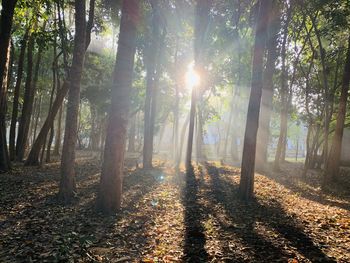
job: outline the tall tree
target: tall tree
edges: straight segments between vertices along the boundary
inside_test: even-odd
[[[26,48],[29,36],[29,32],[30,28],[28,27],[25,33],[21,42],[20,54],[19,54],[17,70],[16,84],[15,84],[13,101],[12,112],[10,129],[9,144],[10,159],[13,160],[15,159],[15,148],[16,130],[18,115],[19,105],[20,89],[22,81],[23,76],[23,72]]]
[[[259,120],[259,115],[262,92],[263,84],[263,62],[265,50],[265,46],[267,37],[267,28],[270,11],[272,4],[272,0],[266,1],[259,1],[259,11],[256,28],[252,67],[252,79],[251,86],[245,131],[241,169],[241,178],[239,188],[240,197],[245,200],[252,198],[254,189],[254,175],[255,161],[256,143]]]
[[[203,44],[205,40],[207,28],[209,23],[209,16],[211,5],[212,0],[197,0],[196,5],[194,41],[194,68],[196,72],[200,75],[204,73],[203,56]],[[191,102],[189,128],[187,147],[186,158],[185,162],[187,171],[191,168],[192,153],[194,132],[195,121],[196,109],[198,97],[198,89],[201,87],[192,87]]]
[[[160,18],[159,1],[152,1],[151,2],[152,7],[151,38],[151,42],[148,47],[146,55],[146,63],[147,77],[146,92],[144,112],[144,136],[143,159],[143,168],[147,169],[152,167],[153,147],[153,140],[154,136],[153,131],[154,124],[152,120],[154,117],[152,114],[152,109],[155,110],[156,91],[155,89],[157,73],[157,58],[160,51]]]
[[[281,101],[280,124],[280,132],[276,151],[274,163],[274,169],[279,171],[280,167],[280,161],[285,158],[282,153],[285,146],[287,140],[288,110],[288,82],[287,84],[288,78],[288,74],[286,62],[287,56],[287,49],[288,31],[288,27],[291,15],[291,6],[286,11],[286,18],[284,22],[283,29],[283,37],[281,45],[281,84],[280,93]]]
[[[42,47],[39,47],[35,69],[34,76],[33,78],[33,54],[35,43],[35,39],[33,36],[29,36],[27,58],[27,74],[26,81],[24,89],[24,100],[22,109],[22,113],[19,124],[16,147],[16,156],[18,160],[22,161],[24,156],[25,150],[27,146],[30,122],[32,114],[34,98],[36,86],[38,79],[39,74],[39,70],[41,59]],[[43,28],[45,30],[45,22]]]
[[[58,198],[65,203],[69,203],[74,196],[76,191],[75,178],[75,169],[74,165],[75,159],[75,149],[77,138],[77,131],[80,95],[80,85],[86,49],[86,30],[87,26],[86,21],[86,4],[85,0],[75,0],[75,30],[74,45],[72,65],[69,72],[69,87],[67,108],[65,130],[63,147],[61,161],[61,177]]]
[[[39,159],[40,153],[45,144],[47,136],[51,128],[57,114],[61,107],[65,97],[69,89],[70,85],[69,79],[69,75],[66,80],[63,82],[62,86],[58,91],[56,95],[55,99],[50,110],[38,135],[34,142],[27,159],[24,165],[39,165]],[[86,37],[84,51],[84,55],[90,43],[91,39],[91,31],[94,24],[94,18],[95,0],[90,0],[89,6],[89,10],[88,21],[86,28]],[[65,54],[65,50],[63,50],[63,55]],[[66,62],[63,63],[66,64]]]
[[[346,115],[346,108],[349,90],[350,76],[350,35],[349,35],[347,52],[346,59],[344,67],[342,83],[341,93],[339,102],[338,111],[336,122],[336,126],[332,141],[330,153],[327,161],[326,166],[324,177],[324,183],[325,187],[330,181],[335,181],[338,177],[340,165],[340,161],[342,145],[342,141],[345,121]]]
[[[268,148],[270,133],[270,122],[272,110],[274,88],[273,81],[273,77],[275,73],[275,65],[278,53],[277,50],[278,40],[277,40],[279,31],[281,26],[280,14],[280,10],[279,4],[274,1],[273,6],[269,20],[268,30],[267,49],[267,55],[266,68],[264,72],[263,81],[263,86],[261,102],[261,106],[259,116],[259,124],[256,154],[256,165],[257,169],[264,169],[267,163],[268,155]]]
[[[129,115],[130,94],[132,83],[134,62],[134,58],[136,49],[136,43],[137,27],[139,20],[139,0],[123,0],[120,30],[116,60],[113,76],[112,103],[109,113],[109,118],[105,143],[104,156],[99,191],[97,199],[97,209],[106,214],[112,214],[117,212],[120,208],[121,204],[124,158],[126,139],[127,127]]]
[[[5,120],[6,108],[7,78],[6,79],[8,69],[9,57],[10,52],[9,51],[11,34],[14,11],[17,0],[2,0],[2,6],[0,22],[0,171],[6,171],[10,168],[10,164],[7,146],[6,133],[6,125]]]

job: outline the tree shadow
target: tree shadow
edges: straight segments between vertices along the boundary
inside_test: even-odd
[[[298,167],[293,167],[291,163],[287,165],[291,166],[287,168],[287,171],[283,166],[281,172],[277,173],[271,172],[266,172],[264,175],[270,179],[284,186],[288,189],[296,193],[302,197],[319,203],[323,205],[331,206],[341,208],[346,210],[350,210],[350,199],[345,196],[343,192],[347,192],[349,197],[349,192],[350,187],[349,182],[349,178],[343,173],[339,182],[329,185],[329,189],[327,191],[323,190],[321,186],[322,182],[322,178],[319,172],[310,171],[306,178],[301,177],[298,171]],[[327,198],[327,195],[331,196],[337,199],[343,199],[341,200],[331,200]]]
[[[98,183],[98,174],[88,166],[84,167],[77,166],[77,181],[80,199],[68,206],[61,206],[56,202],[54,197],[57,190],[57,183],[60,175],[51,169],[46,178],[39,182],[43,185],[38,192],[27,192],[34,185],[29,176],[22,184],[11,185],[12,189],[17,195],[12,201],[7,203],[10,208],[3,218],[0,217],[0,262],[29,262],[34,261],[59,262],[77,261],[81,260],[94,262],[101,259],[106,260],[111,257],[116,258],[123,257],[140,258],[144,246],[147,242],[147,236],[144,230],[144,223],[151,220],[152,212],[143,216],[143,206],[138,204],[146,194],[150,192],[160,183],[154,174],[145,175],[137,169],[125,178],[124,190],[126,198],[123,204],[123,210],[116,215],[107,217],[95,212],[94,206]],[[43,190],[48,183],[55,185],[52,192]],[[139,187],[146,182],[147,187]],[[36,179],[34,183],[39,183]]]
[[[183,190],[183,199],[182,201],[185,209],[184,214],[185,233],[184,248],[184,256],[183,260],[187,262],[207,262],[208,258],[208,254],[205,248],[206,238],[203,226],[201,222],[203,218],[203,211],[201,206],[198,201],[199,182],[195,175],[194,171],[192,166],[186,173],[185,178],[186,184]]]
[[[276,201],[265,203],[258,200],[254,200],[250,203],[245,203],[238,201],[238,185],[233,183],[231,180],[226,180],[221,177],[218,169],[214,165],[206,164],[206,168],[210,177],[211,183],[210,199],[215,203],[219,203],[224,209],[228,217],[228,222],[221,222],[221,226],[226,230],[230,231],[238,237],[249,249],[253,251],[254,262],[269,262],[283,260],[287,261],[295,256],[293,252],[285,247],[292,247],[299,253],[312,262],[336,262],[328,257],[320,248],[315,245],[310,237],[305,233],[301,224],[296,218],[292,217],[286,213],[280,203]],[[275,237],[271,237],[271,233],[274,233]]]

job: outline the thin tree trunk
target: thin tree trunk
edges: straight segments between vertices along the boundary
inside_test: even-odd
[[[306,139],[306,154],[305,158],[304,167],[302,175],[303,179],[304,178],[306,177],[307,171],[309,167],[310,153],[310,141],[312,125],[309,123]]]
[[[56,56],[57,58],[57,50],[56,35],[54,41],[53,54],[52,73],[52,89],[50,99],[50,106],[49,110],[51,110],[53,99],[54,93],[58,87],[58,81],[57,83],[58,77],[58,71],[57,73],[58,66]],[[49,163],[51,160],[51,148],[53,140],[54,134],[54,121],[53,121],[50,128],[50,133],[47,145],[46,156],[46,163]]]
[[[175,52],[174,57],[175,80],[175,99],[174,110],[173,114],[174,114],[173,134],[173,148],[172,146],[173,154],[173,159],[175,164],[176,164],[178,155],[178,142],[179,122],[179,104],[180,100],[179,93],[179,87],[177,82],[178,76],[177,65],[178,67],[178,38],[176,38]]]
[[[19,53],[18,64],[16,82],[14,90],[14,94],[12,110],[10,129],[9,144],[9,148],[10,158],[11,160],[15,160],[16,156],[15,146],[16,132],[17,121],[18,117],[19,103],[20,89],[22,81],[24,64],[25,52],[29,35],[29,27],[28,27],[21,42],[20,55]]]
[[[25,165],[32,166],[39,165],[39,156],[42,148],[46,141],[46,139],[56,115],[61,106],[69,87],[69,83],[67,79],[63,84],[60,90],[58,90],[56,97],[54,101],[46,119],[33,145],[27,159],[25,163]]]
[[[19,123],[17,139],[16,146],[16,156],[17,160],[22,161],[24,157],[26,147],[28,138],[28,134],[31,116],[34,96],[33,73],[33,54],[35,42],[34,36],[29,36],[27,56],[27,70],[25,88],[24,95],[24,99],[22,111]],[[39,66],[41,57],[39,53],[37,67]]]
[[[329,142],[328,142],[330,122],[331,121],[330,108],[331,108],[329,96],[330,96],[329,92],[328,81],[327,73],[326,60],[326,54],[322,44],[320,32],[319,32],[316,21],[316,16],[310,16],[311,20],[314,30],[318,43],[320,54],[322,69],[322,82],[324,90],[325,103],[324,120],[324,142],[323,153],[323,163],[326,164],[328,155],[328,146]]]
[[[337,118],[335,132],[333,137],[332,144],[329,157],[326,166],[324,178],[324,186],[326,186],[329,182],[337,180],[339,175],[340,163],[342,144],[343,133],[346,115],[346,108],[348,96],[349,89],[350,75],[350,36],[348,42],[348,46],[345,65],[344,68],[343,76],[341,93],[339,103]]]
[[[53,152],[53,155],[58,156],[60,155],[61,137],[61,132],[62,128],[61,127],[62,123],[63,109],[64,105],[62,105],[59,110],[59,113],[57,122],[57,126],[55,140],[55,144]]]
[[[33,137],[33,141],[32,146],[34,142],[36,137],[37,131],[37,129],[41,113],[41,108],[42,98],[42,94],[40,94],[37,104],[36,115],[34,127]]]
[[[133,118],[131,122],[131,125],[129,129],[128,144],[128,152],[133,153],[135,152],[135,139],[136,123],[136,119],[134,115]]]
[[[255,163],[256,143],[259,120],[259,114],[263,83],[263,63],[267,33],[268,19],[271,7],[271,1],[260,2],[259,12],[255,36],[255,41],[253,53],[252,72],[252,79],[250,96],[249,100],[247,118],[245,132],[241,170],[241,178],[239,188],[240,198],[244,200],[248,200],[252,198],[254,189],[254,173]]]
[[[72,65],[69,74],[70,85],[68,93],[67,111],[66,116],[64,140],[63,145],[61,161],[61,177],[58,196],[63,203],[70,203],[76,193],[75,176],[74,164],[75,160],[75,149],[77,138],[79,104],[80,100],[80,85],[85,55],[86,27],[87,27],[85,18],[86,14],[86,5],[85,0],[75,0],[75,30],[74,45]]]
[[[31,166],[35,166],[40,164],[39,159],[40,152],[43,146],[46,142],[46,138],[58,112],[62,105],[64,99],[69,89],[70,83],[69,77],[64,82],[62,86],[58,91],[56,97],[45,121],[35,141],[26,161],[25,165]],[[86,31],[86,37],[85,46],[83,50],[85,54],[85,52],[88,47],[90,43],[91,36],[90,35],[93,24],[94,12],[95,0],[90,0],[89,20],[87,24]]]
[[[270,122],[272,110],[273,96],[274,90],[273,81],[273,77],[275,73],[275,65],[277,57],[277,39],[278,35],[281,25],[279,5],[275,3],[269,20],[269,24],[267,46],[267,58],[266,67],[263,78],[263,86],[261,103],[257,144],[256,157],[256,166],[258,170],[265,170],[268,159],[268,149],[270,133]]]
[[[281,52],[282,67],[281,70],[281,87],[280,91],[281,95],[281,101],[280,124],[280,131],[279,138],[276,151],[274,163],[274,170],[280,170],[280,164],[283,148],[284,143],[285,145],[287,133],[288,117],[288,98],[287,96],[288,92],[288,88],[287,81],[288,75],[286,67],[286,58],[288,31],[288,27],[291,15],[291,6],[287,11],[287,17],[284,25],[283,32],[283,36]]]
[[[190,114],[189,113],[183,125],[180,136],[180,145],[178,155],[176,161],[176,168],[179,168],[180,163],[181,163],[183,148],[184,143],[185,139],[185,135],[189,122],[190,118]]]
[[[231,131],[231,126],[233,122],[234,116],[235,111],[236,113],[238,100],[237,99],[239,92],[240,87],[239,87],[241,79],[241,55],[242,51],[239,31],[239,27],[240,19],[242,14],[241,9],[241,1],[234,1],[233,4],[232,11],[234,12],[231,19],[233,28],[233,41],[234,45],[233,54],[232,54],[235,60],[236,60],[235,67],[232,68],[233,74],[238,73],[238,79],[236,83],[232,87],[232,93],[231,104],[228,123],[226,131],[225,138],[223,154],[223,159],[227,158],[227,149],[229,145],[229,138],[231,134],[231,145],[233,146],[232,141],[236,140]],[[231,146],[231,154],[233,149]],[[237,58],[234,57],[237,53]],[[230,156],[233,157],[235,161],[236,157]]]
[[[197,1],[196,5],[194,41],[194,69],[198,72],[196,73],[200,75],[204,73],[203,59],[204,53],[203,43],[205,42],[207,28],[209,23],[209,15],[212,2],[211,0],[200,0],[202,1]],[[190,171],[192,167],[191,162],[192,158],[192,154],[194,131],[195,118],[196,112],[196,108],[198,97],[198,90],[201,87],[192,87],[190,116],[189,125],[188,141],[187,144],[186,161],[185,159],[186,170]]]
[[[152,9],[152,42],[148,48],[147,61],[147,76],[146,93],[144,113],[144,136],[143,159],[143,168],[147,169],[152,168],[153,144],[153,127],[154,125],[152,119],[155,115],[152,115],[152,111],[154,111],[156,105],[152,106],[156,97],[155,90],[156,80],[155,80],[157,73],[157,60],[160,44],[160,19],[159,14],[158,5],[157,1],[151,1]]]
[[[139,1],[135,0],[123,1],[122,12],[116,62],[113,77],[114,86],[112,90],[112,101],[109,118],[104,153],[103,163],[99,190],[97,202],[97,209],[106,214],[114,214],[119,210],[121,205],[124,157],[125,149],[127,127],[129,114],[130,94],[132,86],[132,82],[134,62],[134,58],[136,50],[136,29],[139,18]]]
[[[46,163],[50,163],[51,161],[51,152],[52,144],[54,137],[54,122],[53,122],[51,127],[50,129],[50,133],[47,145],[46,153],[46,157],[45,161]]]

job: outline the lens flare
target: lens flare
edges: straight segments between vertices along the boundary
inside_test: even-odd
[[[199,85],[200,83],[200,78],[196,71],[194,69],[194,64],[193,62],[189,64],[187,68],[188,68],[186,74],[186,85],[188,89],[191,89]]]

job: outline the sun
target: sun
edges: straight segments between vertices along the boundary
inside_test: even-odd
[[[191,89],[199,85],[200,83],[200,78],[196,71],[194,69],[194,64],[192,61],[187,67],[187,71],[185,76],[186,80],[186,87],[189,89]]]

